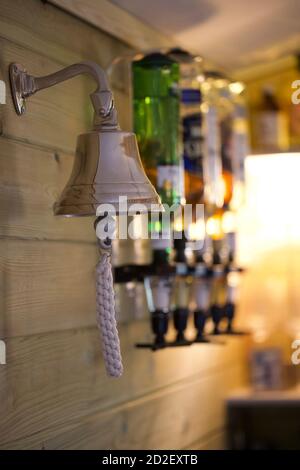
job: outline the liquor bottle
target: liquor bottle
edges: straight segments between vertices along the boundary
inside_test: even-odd
[[[180,101],[178,84],[179,80],[179,66],[177,62],[166,55],[159,53],[152,53],[132,62],[134,117],[134,130],[137,136],[139,148],[146,172],[160,195],[162,202],[170,206],[180,204],[183,196],[182,189],[182,162],[180,157],[179,110]],[[161,213],[155,218],[151,218],[148,228],[151,235],[151,244],[153,259],[150,269],[150,275],[145,278],[145,288],[151,317],[152,329],[155,335],[154,348],[165,347],[164,335],[167,330],[171,283],[171,276],[172,266],[170,262],[170,256],[172,243],[171,230],[174,220],[167,221]]]
[[[286,114],[281,110],[276,98],[274,90],[271,86],[265,86],[262,91],[261,101],[255,112],[255,138],[257,151],[266,153],[284,151],[288,150],[289,146],[288,127],[288,120]]]
[[[221,150],[222,172],[223,194],[223,207],[227,208],[232,198],[233,194],[233,133],[234,111],[232,96],[230,89],[230,81],[224,77],[220,75],[220,77],[215,80],[214,85],[216,89],[216,92],[219,97],[219,118],[221,137]]]
[[[236,268],[236,264],[238,239],[238,214],[234,211],[228,210],[223,213],[222,220],[222,228],[224,235],[224,241],[226,248],[226,257],[227,263],[230,268]]]
[[[153,351],[167,347],[168,345],[165,338],[168,330],[169,316],[171,308],[172,290],[174,270],[170,263],[169,256],[169,251],[166,247],[163,241],[158,240],[157,243],[153,248],[153,259],[152,263],[149,267],[145,277],[143,275],[147,303],[150,314],[151,329],[154,336],[154,340],[153,343],[137,343],[135,347],[142,348],[151,348]]]
[[[243,91],[244,87],[241,83],[239,88],[233,86],[238,84],[238,82],[229,84],[232,85],[232,97],[234,109],[233,114],[233,124],[232,147],[232,160],[233,182],[233,192],[229,207],[233,210],[239,209],[244,202],[245,196],[245,157],[250,154],[248,119],[248,114]]]
[[[211,301],[212,275],[212,271],[210,268],[210,257],[207,259],[207,254],[209,253],[208,244],[210,240],[207,236],[205,238],[202,249],[197,251],[196,254],[193,284],[193,295],[195,307],[194,312],[194,325],[197,332],[194,342],[199,343],[208,343],[212,341],[205,337],[205,328],[208,317],[209,317]]]
[[[178,88],[179,78],[179,67],[178,63],[166,55],[159,53],[145,55],[142,59],[133,61],[132,67],[133,77],[134,128],[137,138],[140,152],[147,175],[155,186],[163,202],[170,205],[180,203],[182,196],[182,187],[181,180],[182,166],[180,161],[179,142],[179,104],[180,100]]]
[[[186,244],[187,243],[183,232],[180,238],[174,239],[174,250],[175,252],[174,261],[176,269],[176,274],[174,282],[173,295],[173,305],[174,303],[173,316],[174,325],[176,332],[176,340],[170,345],[175,346],[186,346],[193,343],[186,338],[185,333],[187,326],[189,314],[189,306],[192,282],[192,278],[190,276],[185,252]]]
[[[222,221],[222,226],[224,234],[225,254],[226,254],[225,263],[226,297],[226,301],[224,307],[224,312],[223,317],[227,322],[226,330],[222,333],[229,335],[246,335],[248,332],[233,330],[233,324],[236,312],[236,306],[241,274],[244,270],[236,265],[236,247],[237,227],[236,214],[231,211],[227,211],[223,214]]]
[[[211,238],[212,246],[212,256],[211,279],[211,297],[210,314],[214,325],[214,329],[212,334],[217,335],[221,333],[220,324],[224,315],[224,309],[226,302],[226,267],[228,263],[228,251],[226,245],[226,240],[223,225],[223,218],[224,212],[223,208],[216,209],[213,214],[208,217],[206,224],[207,235]]]
[[[170,51],[169,56],[178,61],[180,68],[180,79],[179,83],[180,91],[180,111],[182,142],[182,149],[184,168],[185,199],[188,204],[197,204],[203,202],[203,197],[204,185],[203,181],[202,128],[201,101],[202,103],[201,92],[201,84],[204,79],[202,68],[202,58],[191,54],[181,49],[177,48]]]
[[[231,82],[226,78],[219,74],[214,72],[207,73],[206,81],[203,85],[206,90],[206,98],[205,102],[214,107],[216,116],[216,132],[219,132],[219,136],[215,138],[215,143],[219,138],[219,146],[214,149],[220,153],[221,167],[221,174],[218,175],[218,180],[215,176],[215,184],[219,180],[220,199],[212,204],[208,204],[208,210],[206,226],[207,234],[212,238],[214,257],[214,266],[225,267],[229,257],[228,239],[231,237],[224,232],[224,217],[226,218],[229,207],[233,199],[235,182],[242,187],[244,180],[244,173],[243,169],[245,154],[245,147],[241,148],[241,143],[244,137],[244,128],[243,133],[239,126],[241,120],[239,113],[242,113],[238,107],[239,101],[235,98],[235,94],[241,93],[241,87],[233,86],[234,82]],[[218,287],[219,293],[225,290],[220,287],[225,278],[222,275],[222,281],[213,283]],[[238,192],[236,189],[236,205],[238,205]],[[221,309],[216,308],[220,314],[221,316]],[[237,134],[235,137],[235,130]]]
[[[217,244],[216,242],[214,246],[213,263],[212,269],[211,292],[211,303],[210,312],[214,327],[212,334],[216,335],[221,334],[220,325],[225,313],[224,309],[226,305],[226,296],[227,292],[226,279],[226,272],[221,252],[222,246],[219,239]]]
[[[212,214],[207,217],[206,226],[206,231],[208,236],[211,237],[212,242],[213,246],[213,251],[219,252],[220,251],[214,249],[215,244],[216,245],[221,245],[218,242],[222,241],[224,237],[223,225],[222,220],[223,222],[223,218],[224,210],[221,208],[217,208]]]
[[[213,213],[216,208],[221,208],[224,204],[224,184],[222,176],[222,156],[223,152],[221,124],[222,113],[219,89],[217,85],[219,79],[217,74],[213,72],[206,72],[204,81],[201,86],[203,101],[201,108],[203,119],[203,166],[204,188],[204,199],[208,213]]]
[[[224,308],[224,317],[227,321],[227,325],[224,334],[231,335],[237,335],[237,336],[250,334],[245,331],[241,331],[233,329],[233,323],[235,318],[236,312],[236,308],[238,293],[239,286],[240,282],[241,270],[238,269],[231,266],[228,271],[226,277],[226,302]]]

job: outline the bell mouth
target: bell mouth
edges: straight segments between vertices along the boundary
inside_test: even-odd
[[[55,203],[53,208],[55,216],[62,217],[82,217],[95,216],[98,208],[99,204],[92,205],[92,204],[76,206],[72,205],[73,206],[62,206],[58,203]],[[143,203],[146,209],[147,210],[141,211],[135,211],[136,214],[148,213],[149,212],[154,213],[164,212],[165,210],[162,205],[156,204],[158,203],[154,201],[150,203]],[[111,204],[114,208],[115,215],[123,214],[128,212],[120,210],[118,204]],[[137,202],[132,202],[133,205]],[[130,204],[130,201],[127,202]],[[155,207],[158,206],[158,208]]]
[[[161,201],[154,187],[147,177],[143,168],[138,149],[136,138],[134,134],[117,130],[95,130],[78,136],[76,150],[72,173],[68,182],[60,198],[54,207],[54,214],[67,217],[94,216],[101,205],[106,206],[103,212],[111,212],[115,214],[131,212],[133,213],[160,212],[164,211]],[[133,209],[132,205],[137,205]]]
[[[126,205],[124,208],[124,202],[120,203],[118,197],[113,198],[111,193],[105,195],[101,192],[97,198],[95,193],[89,197],[83,197],[82,192],[87,196],[87,188],[85,185],[80,192],[80,187],[72,187],[66,188],[64,193],[58,202],[55,203],[53,208],[55,216],[69,217],[79,217],[92,216],[96,215],[99,206],[103,205],[103,212],[109,211],[109,207],[117,215],[127,213],[139,213],[156,212],[154,213],[164,212],[165,210],[158,195],[151,197],[147,194],[143,197],[143,195],[135,196],[126,195]]]

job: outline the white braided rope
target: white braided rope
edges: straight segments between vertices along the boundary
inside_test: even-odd
[[[115,315],[115,302],[113,284],[112,270],[109,253],[103,252],[96,268],[96,314],[97,324],[101,334],[103,355],[107,373],[113,377],[120,377],[123,372],[123,368],[120,348],[120,344]]]

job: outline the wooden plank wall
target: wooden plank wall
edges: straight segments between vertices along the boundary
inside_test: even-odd
[[[88,78],[81,77],[40,93],[30,99],[26,115],[20,118],[15,114],[9,93],[6,105],[0,105],[0,337],[5,340],[7,348],[7,365],[0,365],[0,448],[5,449],[33,448],[40,449],[208,448],[222,446],[224,423],[223,397],[231,389],[244,381],[245,345],[240,339],[230,340],[226,346],[196,346],[153,353],[146,350],[134,350],[133,343],[147,337],[148,321],[130,319],[121,311],[121,337],[125,368],[124,376],[120,380],[108,379],[105,374],[95,322],[94,268],[97,261],[97,253],[91,219],[66,219],[53,218],[52,205],[68,178],[72,164],[76,135],[89,128],[92,116],[88,96],[94,85]],[[128,46],[49,4],[36,0],[0,0],[0,79],[4,80],[9,91],[7,70],[10,62],[20,62],[33,74],[44,75],[76,61],[90,59],[106,66],[115,56],[129,52]],[[128,126],[129,99],[122,87],[115,84],[116,99],[122,126]]]

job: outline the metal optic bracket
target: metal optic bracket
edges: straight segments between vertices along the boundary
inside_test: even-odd
[[[26,70],[22,65],[15,63],[10,64],[9,71],[11,90],[13,100],[16,112],[19,116],[25,114],[26,110],[26,99],[40,90],[53,86],[59,83],[72,78],[80,74],[87,74],[93,77],[97,83],[97,89],[90,96],[95,111],[96,117],[101,117],[101,123],[110,126],[117,126],[117,118],[115,109],[113,103],[113,99],[104,70],[97,64],[93,62],[87,61],[72,65],[52,74],[42,77],[35,77],[28,74]]]

